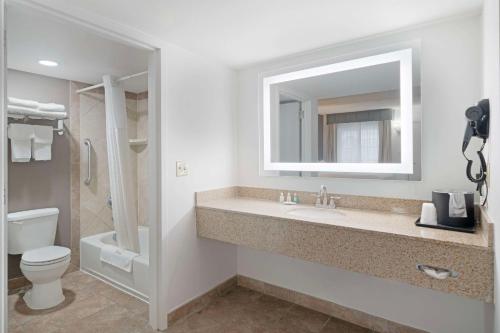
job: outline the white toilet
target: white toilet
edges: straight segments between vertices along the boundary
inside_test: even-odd
[[[59,210],[55,208],[46,208],[17,212],[8,214],[8,253],[14,255],[22,254],[20,268],[24,275],[34,286],[25,294],[24,299],[27,305],[32,309],[45,309],[53,307],[63,302],[65,298],[62,292],[61,277],[68,267],[70,262],[71,249],[54,245]]]

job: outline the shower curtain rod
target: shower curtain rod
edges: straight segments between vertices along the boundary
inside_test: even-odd
[[[119,82],[124,81],[128,79],[148,74],[148,71],[144,71],[139,73],[133,74],[119,78],[116,80]],[[101,84],[98,84],[81,89],[77,90],[76,93],[81,93],[98,88],[104,86],[104,83],[99,83]]]

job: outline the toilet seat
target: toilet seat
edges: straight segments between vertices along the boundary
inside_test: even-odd
[[[58,246],[48,246],[44,247],[35,249],[24,252],[21,259],[21,264],[28,266],[45,266],[65,261],[69,258],[71,254],[71,250],[69,248]]]

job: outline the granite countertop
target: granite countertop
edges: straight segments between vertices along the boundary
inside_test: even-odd
[[[458,246],[481,248],[485,250],[491,250],[491,243],[482,227],[479,227],[475,234],[471,234],[444,230],[418,227],[414,224],[419,215],[370,210],[343,208],[335,208],[334,211],[340,213],[340,215],[326,218],[320,217],[299,217],[288,213],[289,211],[300,208],[314,208],[314,206],[301,204],[297,205],[286,205],[273,201],[254,198],[240,197],[231,197],[227,198],[216,198],[198,203],[196,207],[255,216],[271,217],[285,220],[309,223],[334,228],[345,228],[362,232],[390,234],[396,236],[434,242],[446,243]]]

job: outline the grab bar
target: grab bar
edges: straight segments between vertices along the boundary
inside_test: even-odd
[[[87,139],[84,140],[84,145],[88,146],[87,147],[87,176],[85,180],[84,181],[85,184],[88,185],[90,184],[92,179],[91,170],[91,155],[92,145],[91,140],[87,138]]]

